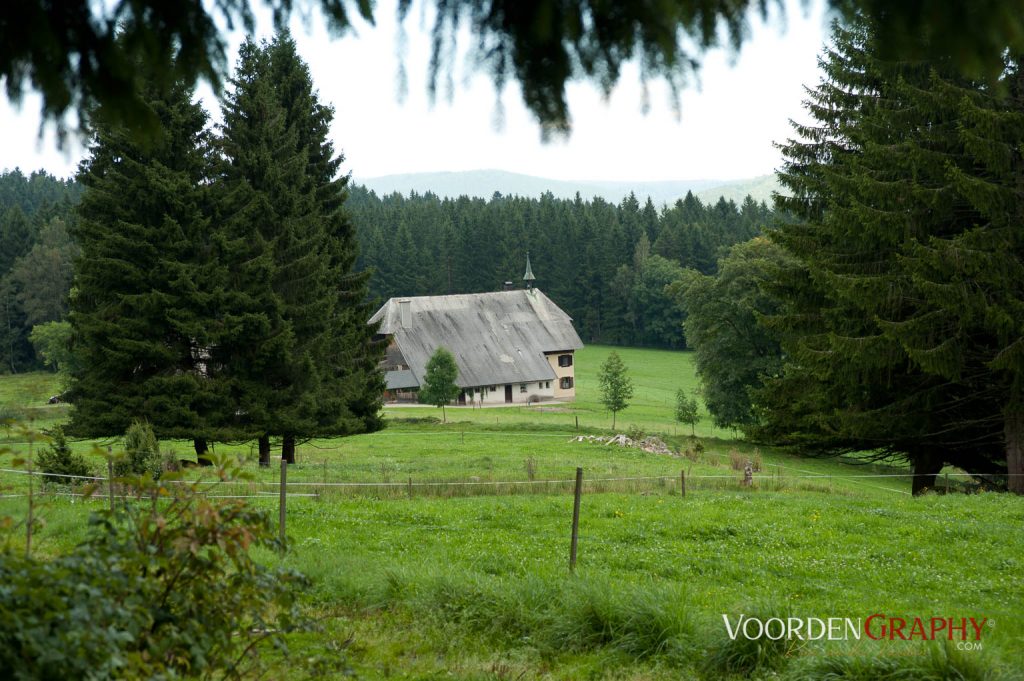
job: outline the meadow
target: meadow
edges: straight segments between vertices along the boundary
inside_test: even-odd
[[[570,440],[577,434],[608,434],[611,420],[597,400],[595,373],[609,348],[590,347],[577,356],[577,402],[554,406],[448,410],[450,424],[435,423],[436,409],[417,407],[387,408],[388,429],[376,434],[306,443],[288,474],[298,496],[288,499],[289,553],[259,558],[301,570],[312,578],[306,608],[323,624],[320,633],[291,636],[292,655],[318,659],[325,677],[350,673],[362,678],[552,679],[809,678],[852,679],[947,679],[1020,678],[1024,659],[1024,600],[1018,595],[1024,545],[1022,500],[996,493],[910,495],[904,469],[797,457],[733,440],[704,419],[696,429],[706,451],[678,457]],[[742,615],[864,619],[869,616],[987,618],[980,649],[958,650],[955,642],[847,640],[786,644],[728,638],[722,617]],[[630,427],[661,435],[676,450],[693,449],[687,427],[672,426],[675,390],[697,385],[688,353],[620,349],[638,388],[634,403],[620,415],[618,432]],[[37,512],[47,521],[34,540],[37,552],[53,555],[82,538],[89,509],[105,501],[50,495]],[[250,445],[235,445],[218,453],[239,457],[254,479],[235,488],[274,513],[277,470],[259,470]],[[37,411],[34,400],[53,393],[51,375],[0,378],[0,406]],[[570,480],[577,465],[586,471],[576,573],[568,571],[571,484],[537,482]],[[742,487],[729,453],[763,462],[753,488]],[[0,515],[24,516],[23,497],[0,499]],[[280,658],[273,678],[303,678],[297,667]],[[25,476],[3,475],[4,494],[23,492]],[[66,418],[66,407],[44,409],[47,424]],[[5,445],[23,453],[25,446],[13,432]],[[680,497],[678,476],[687,473],[687,495]],[[368,486],[331,487],[332,482],[376,483]],[[188,444],[162,443],[186,456]],[[96,443],[78,442],[74,447],[88,453]],[[891,477],[849,477],[874,473]]]

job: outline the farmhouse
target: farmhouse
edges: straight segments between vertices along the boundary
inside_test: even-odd
[[[550,400],[570,400],[575,398],[573,352],[583,347],[569,316],[537,288],[486,293],[389,299],[368,322],[379,325],[379,334],[390,341],[385,361],[387,400],[414,400],[424,375],[427,363],[437,348],[444,347],[454,355],[458,368],[457,385],[462,389],[458,404],[514,404]]]

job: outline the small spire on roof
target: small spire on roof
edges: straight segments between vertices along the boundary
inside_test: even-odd
[[[532,288],[532,282],[536,279],[532,271],[529,255],[529,251],[527,251],[526,271],[523,277],[523,279],[526,283],[527,290],[528,289]]]

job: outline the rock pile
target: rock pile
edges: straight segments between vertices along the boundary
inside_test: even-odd
[[[659,437],[649,436],[641,440],[635,440],[624,434],[619,434],[614,436],[604,436],[582,435],[571,438],[569,442],[587,442],[595,444],[602,444],[606,446],[613,445],[624,447],[638,448],[646,452],[667,455],[675,454]]]

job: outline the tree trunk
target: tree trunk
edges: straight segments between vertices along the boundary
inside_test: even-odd
[[[261,467],[269,467],[271,454],[269,435],[265,434],[258,437],[259,465]]]
[[[282,458],[289,464],[295,464],[295,435],[284,435],[282,443]]]
[[[615,430],[616,418],[616,411],[613,411],[613,422],[612,427],[613,431]]]
[[[442,403],[443,424],[444,423],[446,423],[446,418],[445,407]]]
[[[917,453],[912,456],[913,470],[912,495],[917,496],[934,487],[937,476],[944,464],[942,456],[932,451],[925,453]]]
[[[1011,406],[1006,411],[1004,417],[1004,431],[1008,478],[1008,490],[1016,494],[1024,494],[1024,406]]]
[[[205,438],[194,438],[194,447],[198,465],[203,466],[212,466],[212,461],[206,456],[209,449],[208,444]]]

